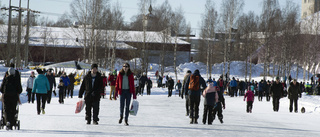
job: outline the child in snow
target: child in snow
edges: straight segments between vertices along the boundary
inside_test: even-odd
[[[208,125],[212,125],[213,119],[212,112],[216,102],[218,102],[219,95],[218,97],[216,86],[213,86],[213,82],[212,81],[208,83],[208,87],[203,91],[203,97],[205,98],[204,103],[204,109],[203,120],[203,124],[206,124],[206,120],[208,116]]]
[[[64,95],[64,90],[65,88],[64,83],[62,79],[61,78],[58,86],[59,90],[59,103],[62,104],[64,103],[64,96],[63,93]]]
[[[252,109],[254,100],[254,93],[251,91],[254,90],[254,86],[252,84],[245,94],[244,98],[244,102],[247,97],[247,113],[250,113],[248,112],[252,113]]]

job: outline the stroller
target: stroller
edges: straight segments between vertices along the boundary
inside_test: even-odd
[[[5,119],[4,112],[5,111],[4,108],[4,102],[2,101],[0,102],[2,107],[1,108],[1,114],[0,125],[0,129],[4,129],[4,126],[6,126],[6,130],[9,130],[9,127],[7,127],[4,119]],[[14,118],[16,122],[17,123],[12,124],[12,128],[13,126],[16,130],[20,130],[20,120],[18,120],[19,108],[19,103],[17,103],[16,109],[16,113],[14,117]]]

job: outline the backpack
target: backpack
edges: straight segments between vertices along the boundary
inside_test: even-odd
[[[200,87],[199,84],[199,76],[196,76],[192,74],[190,77],[189,88],[189,90],[196,91],[198,91]]]

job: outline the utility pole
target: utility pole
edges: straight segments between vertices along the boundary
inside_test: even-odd
[[[7,46],[8,56],[6,62],[6,66],[9,66],[11,57],[11,52],[12,54],[11,50],[12,46],[11,48],[11,23],[12,25],[11,19],[12,13],[11,4],[11,0],[9,0],[9,11],[8,26],[8,31],[7,42]]]
[[[28,0],[27,7],[27,26],[26,30],[25,43],[25,57],[24,61],[25,59],[25,64],[24,64],[26,68],[28,65],[28,60],[29,46],[29,35],[30,21],[30,13],[29,4],[29,0]]]
[[[19,11],[18,20],[18,36],[16,46],[16,63],[15,61],[16,65],[14,65],[18,68],[22,67],[21,66],[21,57],[20,53],[21,37],[21,13],[22,15],[21,11],[22,13],[21,4],[21,0],[19,0],[19,4],[18,13]]]

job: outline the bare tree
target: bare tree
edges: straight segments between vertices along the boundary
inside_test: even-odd
[[[228,33],[227,45],[224,48],[224,60],[223,75],[224,77],[225,71],[225,66],[226,62],[228,62],[227,75],[228,76],[230,76],[230,55],[231,57],[230,49],[232,44],[233,36],[233,28],[237,20],[241,14],[244,4],[243,0],[225,0],[222,2],[221,9],[221,13],[222,23],[224,24],[224,28],[225,32],[229,32]]]
[[[257,43],[259,43],[260,42],[256,40],[258,32],[257,34],[258,27],[259,17],[255,15],[253,11],[251,11],[247,14],[245,14],[240,17],[238,25],[239,31],[242,35],[243,43],[244,53],[246,63],[245,64],[245,79],[247,79],[248,74],[249,73],[249,77],[249,81],[251,81],[252,69],[252,59],[251,55],[256,48],[257,47]],[[248,65],[249,67],[249,72],[248,72]]]
[[[175,77],[175,81],[178,81],[177,72],[177,57],[178,41],[178,36],[180,33],[185,31],[186,27],[186,22],[183,14],[183,10],[181,6],[174,12],[173,17],[174,19],[172,23],[173,23],[172,26],[172,30],[174,31],[175,37],[174,55],[174,67]]]
[[[212,60],[211,56],[213,53],[212,49],[214,44],[215,38],[215,30],[216,25],[218,22],[218,16],[217,12],[215,8],[214,2],[210,1],[212,0],[207,0],[205,6],[205,12],[202,16],[201,26],[201,30],[200,35],[204,42],[205,40],[206,42],[207,47],[205,51],[206,51],[207,56],[206,60],[207,64],[207,77],[211,76],[212,72],[212,67],[211,60]]]
[[[263,53],[265,53],[263,57],[264,63],[264,79],[266,79],[266,75],[269,75],[269,71],[270,63],[269,58],[270,60],[270,52],[271,54],[270,45],[271,41],[274,40],[275,35],[276,37],[276,32],[280,30],[279,26],[280,26],[279,22],[281,14],[280,8],[279,5],[278,0],[264,0],[263,3],[263,8],[261,16],[261,22],[260,26],[265,38],[264,41],[264,49],[267,50]]]

